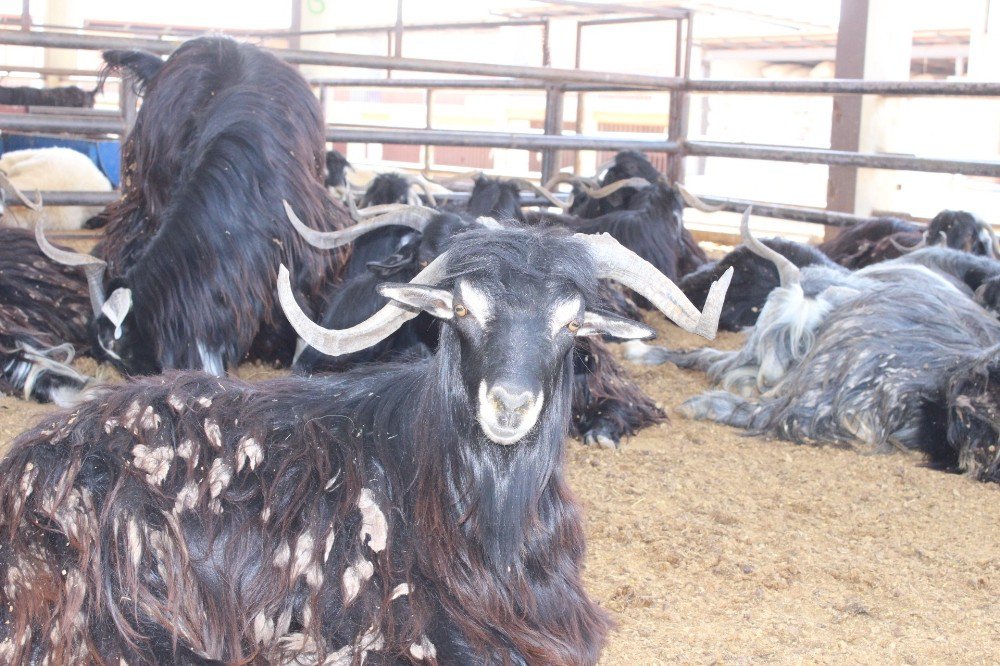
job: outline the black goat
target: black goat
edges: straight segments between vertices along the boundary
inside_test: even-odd
[[[192,373],[142,380],[108,392],[18,438],[0,464],[0,654],[6,663],[336,663],[423,661],[463,664],[595,664],[611,622],[585,593],[579,572],[585,547],[580,512],[564,481],[563,459],[570,404],[570,362],[575,336],[608,334],[628,338],[650,336],[648,327],[592,310],[599,278],[623,279],[689,329],[712,335],[726,285],[722,282],[702,315],[661,274],[610,239],[559,237],[534,230],[466,233],[412,282],[381,287],[395,303],[347,333],[319,328],[297,307],[286,269],[279,277],[280,299],[301,336],[333,353],[351,351],[376,342],[420,310],[444,320],[440,344],[433,359],[318,380],[286,378],[253,385]]]
[[[782,282],[771,294],[745,347],[737,352],[704,351],[676,352],[653,348],[632,351],[633,358],[647,362],[672,361],[682,366],[707,370],[712,379],[741,394],[715,390],[687,401],[679,411],[692,418],[708,419],[799,442],[859,443],[883,449],[894,447],[923,451],[934,466],[965,472],[981,480],[1000,481],[1000,458],[996,446],[1000,425],[1000,323],[946,277],[921,265],[900,259],[872,266],[852,274],[815,266],[798,269],[788,260],[750,238],[744,221],[745,238],[754,251],[774,262]]]
[[[527,220],[532,223],[556,224],[584,233],[608,233],[673,279],[688,274],[707,262],[707,258],[683,224],[684,200],[680,193],[663,182],[662,177],[643,155],[634,151],[625,151],[618,154],[602,180],[602,187],[577,196],[567,215],[544,213],[530,213]]]
[[[665,414],[645,392],[629,378],[606,346],[593,338],[579,338],[574,355],[573,434],[588,444],[596,443],[608,448],[617,448],[622,438],[665,420]],[[387,259],[368,263],[368,271],[356,275],[340,284],[323,311],[321,319],[324,328],[346,329],[371,317],[388,302],[378,291],[380,285],[387,281],[409,280],[446,250],[456,236],[471,230],[482,228],[482,224],[450,213],[443,213],[431,216],[425,225],[400,237],[398,250]],[[361,363],[416,358],[429,354],[437,345],[440,326],[431,316],[424,314],[403,324],[396,332],[373,346],[333,358],[309,347],[298,356],[293,367],[296,372],[307,375],[344,371]],[[599,293],[603,306],[616,314],[639,312],[617,291],[602,281]],[[396,231],[402,227],[380,228],[362,237]],[[303,224],[292,216],[295,226],[301,229]],[[331,240],[343,232],[326,235]],[[382,224],[374,219],[368,226]]]
[[[95,349],[127,374],[150,374],[173,368],[200,368],[219,375],[249,356],[283,364],[291,361],[296,339],[274,299],[273,280],[282,261],[294,267],[296,286],[314,307],[319,304],[321,286],[335,278],[343,257],[314,251],[285,222],[280,200],[288,199],[315,228],[337,229],[350,223],[345,210],[327,196],[322,179],[324,128],[318,103],[302,76],[269,52],[224,38],[200,38],[182,44],[145,84],[145,99],[124,149],[123,199],[109,207],[107,230],[94,252],[99,259],[86,259],[95,297]],[[107,62],[128,66],[138,60],[111,52]],[[106,263],[108,280],[101,278]]]
[[[87,378],[68,365],[75,353],[87,352],[89,346],[88,324],[91,307],[88,297],[86,281],[77,269],[60,265],[44,256],[38,249],[31,231],[0,226],[0,392],[32,398],[41,402],[66,402],[87,383]]]
[[[737,331],[755,324],[760,311],[772,290],[779,286],[779,274],[773,263],[756,255],[747,247],[741,245],[717,261],[705,264],[695,271],[684,276],[679,285],[687,297],[699,308],[703,305],[712,283],[731,267],[735,270],[727,299],[723,307],[719,325],[722,330]],[[762,240],[763,244],[778,252],[800,268],[809,265],[823,265],[836,269],[836,264],[816,248],[792,241],[776,238]]]
[[[520,185],[522,181],[502,179],[480,175],[475,180],[474,186],[465,208],[466,213],[474,217],[485,216],[500,220],[515,220],[523,222],[525,218],[521,210]]]
[[[325,155],[326,173],[325,186],[337,188],[347,186],[346,175],[346,170],[352,166],[343,154],[336,150],[328,150]]]
[[[996,258],[996,246],[991,227],[968,212],[946,210],[937,214],[925,228],[913,223],[891,218],[881,218],[857,224],[842,231],[835,237],[817,247],[834,261],[850,269],[858,269],[880,262],[896,258],[908,252],[927,246],[943,246],[975,254]]]
[[[86,91],[76,86],[69,86],[50,88],[16,87],[6,87],[0,86],[0,105],[69,107],[80,108],[93,108],[96,94],[99,90]]]

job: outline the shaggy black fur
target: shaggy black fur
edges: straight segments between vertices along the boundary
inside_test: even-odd
[[[86,91],[76,86],[70,86],[50,88],[14,87],[0,87],[0,104],[18,106],[41,106],[87,108],[93,108],[95,97],[98,90]]]
[[[137,381],[54,417],[16,441],[0,466],[0,655],[8,664],[48,658],[52,663],[361,663],[398,663],[426,658],[444,664],[545,664],[563,666],[597,663],[610,623],[605,613],[586,596],[580,576],[585,544],[581,516],[564,480],[565,438],[570,409],[571,341],[535,341],[553,348],[542,366],[546,401],[535,429],[514,445],[502,447],[484,438],[473,407],[484,349],[454,321],[445,326],[436,355],[423,361],[315,380],[289,378],[254,384],[190,373]],[[531,306],[546,294],[579,295],[591,304],[598,288],[584,249],[571,241],[523,232],[475,234],[451,248],[448,288],[460,275],[489,291],[517,316],[531,319]],[[501,352],[517,342],[500,336]]]
[[[29,381],[29,397],[42,402],[54,400],[61,389],[77,390],[83,387],[84,379],[58,362],[49,363],[38,354],[67,343],[79,354],[89,350],[88,322],[91,309],[86,280],[78,269],[57,264],[43,255],[38,248],[32,231],[0,226],[0,393],[22,396]]]
[[[779,285],[778,271],[771,262],[757,256],[744,246],[740,246],[718,261],[708,263],[683,278],[679,284],[683,292],[699,309],[703,307],[711,286],[730,266],[735,269],[731,284],[723,308],[719,326],[721,330],[737,331],[755,324],[761,309],[771,291]],[[761,241],[767,246],[777,251],[800,267],[817,264],[836,267],[830,259],[816,248],[791,241],[775,238]]]
[[[351,166],[345,156],[336,150],[328,150],[325,155],[326,173],[325,184],[329,187],[342,187],[346,186],[346,169]]]
[[[146,96],[124,150],[122,199],[107,210],[108,227],[94,254],[108,261],[107,293],[124,286],[132,290],[133,307],[118,339],[106,318],[97,319],[97,338],[108,357],[127,373],[155,373],[168,368],[201,368],[216,372],[232,367],[248,357],[289,364],[296,339],[276,302],[274,285],[279,264],[285,263],[293,270],[293,284],[312,308],[319,305],[321,287],[336,278],[344,253],[322,253],[308,246],[288,224],[281,200],[287,200],[306,224],[321,230],[333,230],[351,223],[345,209],[329,197],[323,184],[324,128],[318,102],[300,74],[268,52],[224,38],[200,38],[182,44],[146,83]],[[113,62],[127,67],[152,61],[116,58]]]

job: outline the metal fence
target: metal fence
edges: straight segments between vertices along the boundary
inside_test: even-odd
[[[685,156],[720,157],[933,172],[1000,178],[1000,161],[941,159],[906,155],[866,153],[823,149],[687,140],[688,101],[691,93],[722,94],[730,93],[836,95],[955,96],[1000,97],[1000,82],[809,80],[699,80],[690,78],[693,17],[691,11],[679,10],[674,18],[651,17],[581,21],[578,28],[576,69],[504,65],[290,49],[271,49],[277,56],[293,64],[446,74],[480,78],[448,79],[371,79],[315,78],[312,83],[322,89],[334,87],[383,87],[425,89],[428,103],[437,89],[538,90],[547,93],[543,134],[431,129],[430,124],[422,129],[327,125],[328,141],[439,146],[473,146],[542,151],[542,179],[548,178],[557,170],[560,150],[633,150],[667,154],[669,178],[682,180]],[[584,26],[638,20],[674,21],[676,28],[675,76],[652,76],[580,69],[579,38]],[[659,91],[671,94],[666,137],[634,138],[562,133],[562,99],[565,94],[605,91]],[[168,55],[180,41],[30,30],[0,30],[0,44],[85,50],[140,49]],[[125,100],[122,118],[60,114],[0,114],[0,131],[48,132],[87,135],[125,134],[134,112],[134,100]],[[843,227],[870,218],[832,211],[704,195],[705,200],[735,211],[752,202],[758,214]],[[49,204],[91,203],[95,197],[63,192],[42,194]],[[543,31],[543,53],[547,53],[547,29]],[[480,28],[507,23],[475,24]],[[398,30],[394,27],[365,30]]]

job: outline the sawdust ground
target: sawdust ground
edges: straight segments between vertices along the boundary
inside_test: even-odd
[[[872,455],[831,447],[811,447],[747,437],[728,427],[687,421],[675,415],[669,423],[637,435],[616,452],[570,444],[570,481],[585,508],[588,534],[587,583],[591,592],[618,622],[601,661],[606,664],[711,663],[996,663],[1000,656],[1000,525],[992,511],[1000,506],[1000,489],[921,467],[919,458],[902,454]],[[701,375],[671,367],[629,366],[643,386],[669,409],[707,387]],[[0,400],[0,448],[51,408],[2,396]],[[673,346],[696,346],[700,340],[663,324],[661,341]],[[269,368],[246,366],[239,373],[249,380],[275,374]],[[742,336],[722,333],[716,345],[731,348],[739,344]],[[82,360],[82,369],[94,373],[93,361]]]

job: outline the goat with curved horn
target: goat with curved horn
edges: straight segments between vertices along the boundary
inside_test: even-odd
[[[380,228],[390,226],[405,226],[421,232],[427,224],[438,212],[433,209],[402,204],[392,204],[374,207],[365,210],[379,209],[373,212],[376,217],[358,223],[345,229],[333,232],[319,232],[305,225],[298,217],[287,201],[282,201],[289,220],[298,233],[311,245],[319,249],[332,249],[348,244],[363,235]]]
[[[437,206],[437,201],[430,187],[430,183],[421,175],[406,174],[402,174],[403,178],[413,187],[417,187],[423,192],[429,206]],[[419,206],[419,198],[417,203]]]
[[[721,205],[709,205],[696,195],[688,190],[683,184],[676,182],[675,186],[685,202],[689,206],[703,212],[717,212],[725,210],[725,207]]]
[[[45,217],[43,215],[38,221],[35,228],[35,239],[41,251],[50,259],[58,263],[70,266],[77,266],[83,269],[88,282],[90,297],[95,316],[99,316],[105,301],[103,285],[103,279],[106,266],[106,262],[91,255],[60,249],[51,244],[44,234]]]
[[[924,232],[917,244],[910,246],[905,246],[897,242],[895,238],[891,237],[889,238],[889,242],[899,251],[905,254],[927,247],[929,245],[936,245],[939,243],[928,244],[927,232]],[[944,231],[939,232],[940,245],[946,247],[947,245],[947,237]]]
[[[608,233],[598,234],[574,234],[575,238],[586,244],[597,266],[599,278],[613,280],[643,296],[667,317],[683,329],[711,340],[715,338],[723,304],[733,273],[732,268],[725,272],[711,287],[702,312],[698,310],[675,284],[652,265],[634,252],[623,246]]]
[[[41,210],[43,203],[40,192],[36,192],[37,201],[33,202],[18,188],[14,184],[4,172],[0,171],[0,183],[12,192],[23,205],[33,211],[37,212]]]
[[[600,187],[598,180],[594,178],[584,177],[568,172],[559,172],[542,186],[549,191],[554,191],[557,186],[564,183],[572,185],[580,185],[592,189],[596,189]]]
[[[330,356],[338,356],[359,351],[376,344],[398,330],[403,324],[419,315],[419,310],[406,308],[391,301],[370,318],[350,328],[341,330],[326,329],[312,321],[300,307],[294,297],[287,268],[281,264],[278,277],[278,298],[286,317],[300,337],[309,345]],[[411,280],[410,284],[435,285],[444,278],[447,259],[447,251],[434,260]]]
[[[598,278],[614,280],[644,296],[669,318],[686,330],[710,339],[715,337],[723,303],[734,271],[729,269],[711,288],[703,311],[699,312],[674,283],[649,263],[608,235],[575,234],[572,238],[587,247],[596,267]],[[304,341],[325,354],[335,356],[359,351],[379,342],[400,328],[405,322],[418,316],[419,311],[390,302],[369,319],[350,328],[341,330],[327,329],[315,323],[308,317],[295,300],[287,269],[281,265],[278,282],[279,301],[290,323]],[[411,280],[411,284],[434,286],[446,276],[447,250]]]
[[[568,207],[569,203],[561,201],[550,191],[544,187],[522,178],[511,178],[507,180],[521,188],[525,188],[531,190],[545,199],[554,206],[563,209]]]
[[[741,222],[741,234],[744,244],[755,254],[760,257],[772,262],[778,270],[781,288],[800,284],[801,280],[800,269],[790,260],[778,252],[764,245],[752,235],[749,229],[749,220],[752,208],[748,206],[743,215]]]
[[[632,177],[626,179],[618,180],[597,189],[585,189],[583,194],[592,199],[599,199],[607,197],[616,192],[627,187],[637,189],[641,189],[653,185],[647,180],[640,177]]]

